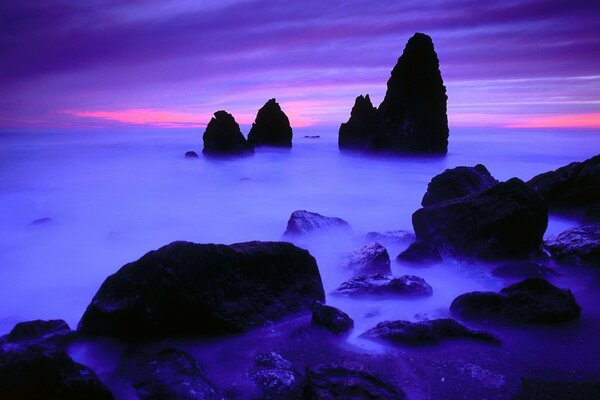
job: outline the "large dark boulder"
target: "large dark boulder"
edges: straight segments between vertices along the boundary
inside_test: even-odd
[[[214,334],[245,331],[296,312],[307,310],[314,300],[324,300],[323,287],[315,259],[305,250],[284,242],[249,242],[230,245],[200,244],[185,242],[174,242],[155,251],[151,251],[136,261],[126,265],[105,280],[85,312],[78,326],[79,331],[89,334],[119,337],[156,337],[181,333]]]
[[[356,275],[367,275],[374,274],[391,275],[390,258],[386,248],[378,243],[374,242],[366,245],[346,256],[345,260],[343,262],[344,269],[351,271]]]
[[[240,128],[233,116],[225,111],[220,110],[216,112],[208,124],[203,135],[204,148],[203,149],[203,154],[211,156],[220,156],[233,155],[252,154],[254,151],[252,145],[248,143],[241,132]]]
[[[322,327],[334,333],[339,335],[347,333],[354,328],[354,322],[348,314],[334,307],[326,305],[317,301],[311,306],[312,316],[312,323]]]
[[[593,400],[600,399],[600,382],[582,382],[554,380],[548,381],[526,378],[522,378],[520,386],[518,391],[512,399],[517,400]]]
[[[288,117],[282,110],[280,106],[275,99],[270,99],[258,112],[255,121],[252,126],[248,135],[248,142],[254,146],[259,146],[292,147],[292,129]]]
[[[294,369],[291,362],[278,353],[274,352],[259,354],[254,360],[248,372],[249,377],[255,384],[261,388],[264,398],[269,400],[288,399],[294,399],[298,398],[300,389],[300,380],[298,374]]]
[[[74,333],[64,320],[35,320],[25,322],[17,323],[13,329],[6,335],[0,338],[0,344],[5,343],[34,344],[39,344],[44,345],[49,344],[59,346],[64,345],[73,338]]]
[[[288,221],[286,231],[284,232],[284,236],[291,236],[307,234],[316,231],[338,229],[336,230],[350,231],[350,225],[343,219],[335,217],[329,217],[316,213],[303,210],[295,210],[291,215]]]
[[[472,292],[458,296],[452,303],[450,308],[453,313],[463,319],[472,320],[495,321],[505,323],[544,324],[565,322],[577,318],[580,314],[580,308],[570,290],[557,288],[542,278],[531,278],[502,289],[500,293],[492,292]]]
[[[397,260],[399,261],[417,265],[428,265],[441,263],[443,260],[437,248],[428,242],[416,241],[411,244],[408,248],[403,251],[397,256]]]
[[[412,222],[418,240],[430,242],[440,249],[461,257],[473,257],[485,259],[507,259],[524,258],[539,249],[548,223],[548,209],[543,199],[521,180],[514,178],[506,182],[500,183],[490,189],[471,195],[421,208],[412,214]]]
[[[452,169],[447,169],[440,174],[435,176],[429,183],[425,194],[421,202],[422,206],[430,206],[445,201],[462,197],[476,193],[493,187],[499,183],[489,172],[485,166],[480,163],[473,167],[460,166]]]
[[[563,232],[553,239],[546,242],[546,245],[553,257],[561,262],[580,264],[597,267],[600,267],[600,224],[590,224],[569,229]]]
[[[431,296],[433,292],[431,286],[422,278],[411,275],[406,275],[395,278],[376,274],[365,276],[356,276],[347,281],[343,282],[340,286],[331,293],[332,295],[347,296],[389,296],[422,297]]]
[[[447,97],[439,67],[439,62],[431,37],[421,33],[416,33],[409,40],[388,81],[385,98],[378,108],[373,107],[368,96],[357,98],[348,122],[342,124],[339,133],[339,149],[359,149],[375,151],[408,152],[444,154],[447,152],[448,136],[448,124],[446,110]]]

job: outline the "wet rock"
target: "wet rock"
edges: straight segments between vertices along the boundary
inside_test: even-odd
[[[155,251],[151,251],[136,261],[128,264],[106,279],[88,307],[78,326],[79,331],[89,334],[131,338],[156,337],[182,333],[213,334],[245,331],[294,313],[307,310],[314,300],[324,300],[323,288],[316,261],[307,251],[285,242],[249,242],[230,245],[200,244],[185,242],[174,242]]]
[[[432,288],[425,280],[419,277],[411,275],[406,275],[396,278],[376,274],[374,275],[354,277],[343,283],[330,294],[334,295],[355,296],[407,296],[411,297],[432,296]]]
[[[292,147],[292,129],[288,117],[282,110],[280,106],[275,99],[271,99],[258,111],[256,119],[252,126],[248,135],[248,141],[251,145],[260,146]]]
[[[597,267],[600,267],[600,224],[590,224],[588,225],[580,226],[566,230],[560,234],[554,239],[546,242],[546,246],[554,258],[562,262],[580,264]]]
[[[354,321],[344,312],[334,307],[326,305],[321,302],[314,302],[311,308],[312,314],[312,323],[322,327],[334,333],[339,335],[347,333],[354,328]]]
[[[349,120],[341,125],[339,132],[339,149],[358,149],[376,151],[409,152],[443,154],[447,153],[448,135],[448,124],[446,110],[447,96],[439,68],[439,61],[430,37],[421,33],[416,33],[409,40],[388,81],[385,98],[378,108],[374,108],[368,96],[357,98]]]
[[[397,260],[414,264],[437,264],[443,261],[441,256],[437,249],[434,246],[427,242],[419,241],[415,241],[408,248],[403,251],[397,256]]]
[[[375,232],[370,232],[365,235],[365,239],[369,242],[376,242],[386,244],[395,245],[402,244],[407,242],[414,241],[415,237],[414,233],[404,230],[393,230],[395,231]]]
[[[594,400],[600,399],[600,382],[585,382],[563,381],[554,380],[550,381],[537,380],[537,379],[522,378],[518,393],[511,399],[516,400]]]
[[[194,151],[187,151],[185,154],[185,158],[188,159],[192,159],[199,158],[198,154]]]
[[[209,122],[203,135],[204,148],[202,154],[215,156],[226,155],[235,155],[252,154],[254,151],[252,145],[249,144],[243,136],[239,127],[233,116],[225,111],[217,111]]]
[[[248,374],[251,380],[257,384],[262,390],[265,399],[279,399],[298,398],[300,387],[300,380],[298,374],[292,367],[292,363],[278,353],[274,352],[270,352],[259,355],[255,358],[252,365],[249,370]]]
[[[474,167],[470,167],[460,166],[452,169],[448,169],[436,176],[429,182],[427,190],[421,202],[422,206],[427,206],[436,204],[445,201],[462,197],[476,193],[493,187],[499,183],[489,172],[483,164],[478,164]]]
[[[405,394],[400,390],[382,381],[381,379],[361,370],[346,368],[342,366],[328,365],[320,366],[307,370],[304,382],[303,399],[318,399],[327,400],[331,399],[352,400],[368,399],[389,400],[401,400],[406,398]]]
[[[570,290],[557,288],[544,279],[540,278],[531,278],[502,289],[500,293],[492,292],[472,292],[458,296],[452,303],[450,308],[453,313],[462,319],[471,320],[494,321],[504,323],[544,324],[565,322],[577,318],[580,314],[580,308]]]
[[[0,344],[5,343],[38,344],[52,344],[60,346],[65,344],[74,337],[74,333],[64,320],[34,320],[16,324],[10,333],[0,338]]]
[[[337,229],[350,231],[350,224],[341,218],[324,216],[317,213],[301,210],[295,210],[291,215],[288,221],[286,231],[284,232],[284,236],[302,235],[310,233],[314,231],[329,229]]]
[[[553,270],[543,265],[536,262],[524,261],[523,262],[507,263],[494,268],[491,273],[495,277],[507,278],[524,279],[529,278],[542,277],[556,274]]]
[[[445,339],[454,339],[458,338],[467,339],[473,339],[497,343],[500,341],[494,336],[487,333],[470,329],[451,319],[436,319],[418,322],[400,321],[384,321],[363,333],[361,337],[373,340],[386,342],[394,344],[411,345],[421,345],[437,343]]]
[[[389,255],[385,247],[375,242],[366,245],[348,255],[343,263],[344,269],[351,271],[356,275],[367,275],[374,274],[391,275],[390,260]]]
[[[438,248],[449,252],[457,256],[487,259],[512,259],[525,258],[531,253],[539,250],[548,221],[548,211],[544,200],[521,180],[514,178],[493,187],[472,195],[440,203],[417,210],[412,217],[413,226],[418,240],[430,242]]]

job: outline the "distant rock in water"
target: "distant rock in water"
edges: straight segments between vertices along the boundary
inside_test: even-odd
[[[427,190],[421,202],[422,206],[427,206],[436,204],[445,201],[462,197],[476,193],[480,191],[492,188],[499,183],[489,172],[483,164],[478,164],[474,167],[470,167],[460,166],[452,169],[448,169],[436,176],[429,182]]]
[[[35,226],[48,225],[53,224],[55,221],[53,219],[46,217],[42,218],[41,218],[33,220],[29,225],[31,226]]]
[[[252,145],[259,146],[292,147],[292,129],[288,117],[282,110],[280,106],[275,99],[270,99],[258,112],[256,119],[252,126],[248,135],[248,142]]]
[[[335,217],[329,217],[316,213],[303,210],[295,210],[291,215],[288,221],[286,231],[284,232],[284,236],[290,236],[307,234],[314,231],[329,229],[338,229],[350,231],[350,225],[343,219]]]
[[[186,159],[194,159],[199,157],[197,153],[194,151],[187,151],[184,156],[185,156]]]
[[[562,262],[586,265],[600,268],[600,224],[590,224],[572,228],[565,231],[560,234],[555,238],[546,242],[547,247],[554,258]]]
[[[411,275],[406,275],[395,278],[376,274],[365,276],[356,276],[347,281],[343,282],[340,286],[331,293],[332,295],[347,296],[377,296],[386,297],[390,296],[421,297],[431,296],[433,292],[432,287],[422,278]]]
[[[348,122],[342,124],[339,131],[339,148],[390,152],[443,154],[447,152],[448,139],[447,100],[446,91],[439,68],[439,61],[431,38],[425,34],[416,33],[409,40],[388,81],[385,98],[377,109],[373,106],[368,95],[357,97]]]
[[[305,135],[304,138],[313,139],[319,139],[320,137],[320,135]]]
[[[351,271],[355,275],[365,275],[374,274],[391,275],[390,260],[389,255],[385,247],[376,242],[368,244],[357,250],[349,254],[345,259],[342,266],[347,270]]]
[[[240,128],[233,116],[225,111],[217,111],[208,124],[204,133],[203,138],[204,145],[203,154],[217,156],[251,154],[254,152],[252,145],[248,143],[241,132]]]

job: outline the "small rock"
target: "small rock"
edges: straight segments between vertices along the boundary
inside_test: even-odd
[[[344,261],[343,264],[344,269],[351,271],[356,275],[367,275],[374,274],[391,275],[390,260],[389,255],[385,247],[375,242],[366,245],[348,255]]]
[[[41,218],[33,220],[29,225],[32,226],[46,225],[51,224],[55,222],[53,219],[46,217],[42,218]]]
[[[434,246],[427,242],[417,241],[411,244],[407,249],[403,251],[397,256],[397,260],[414,264],[437,264],[443,261],[441,256],[437,249]]]
[[[198,154],[194,151],[187,151],[185,154],[185,158],[188,159],[192,159],[199,158]]]
[[[284,236],[302,235],[321,230],[330,229],[338,229],[346,231],[350,231],[350,225],[341,218],[324,216],[317,213],[301,210],[295,210],[291,215],[288,221],[286,230]]]
[[[312,312],[312,322],[334,333],[339,335],[347,333],[354,328],[354,321],[344,312],[332,306],[325,305],[321,302],[314,302],[311,308]]]
[[[330,294],[334,295],[355,296],[407,296],[411,297],[432,296],[432,288],[425,280],[419,277],[411,275],[406,275],[396,278],[375,274],[376,275],[354,277],[343,283]]]
[[[320,135],[305,135],[304,138],[313,139],[319,139],[320,137]]]
[[[16,324],[10,333],[0,338],[0,342],[28,344],[52,344],[61,346],[67,343],[75,334],[64,320],[34,320]]]

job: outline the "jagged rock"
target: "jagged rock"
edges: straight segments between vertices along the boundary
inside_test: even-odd
[[[302,235],[315,231],[329,229],[336,229],[350,231],[350,224],[341,218],[324,216],[317,213],[301,210],[295,210],[291,215],[288,221],[286,231],[284,232],[284,236]]]
[[[247,142],[233,116],[225,111],[217,111],[209,122],[203,135],[204,148],[202,154],[215,156],[224,155],[231,155],[252,154],[254,151],[252,145]]]
[[[543,265],[536,262],[525,261],[523,262],[507,263],[494,268],[491,273],[494,277],[524,279],[529,278],[542,277],[555,274],[553,270]]]
[[[312,323],[322,327],[336,334],[344,334],[352,330],[354,326],[354,321],[344,312],[334,307],[326,305],[321,302],[314,302],[311,308],[312,314]]]
[[[292,367],[292,363],[278,353],[274,352],[270,352],[259,355],[255,358],[248,372],[250,379],[258,385],[262,389],[265,399],[278,399],[297,398],[299,390],[300,382],[298,374]]]
[[[366,245],[348,255],[344,261],[343,264],[344,269],[352,271],[354,275],[367,275],[374,274],[391,275],[390,260],[389,255],[385,247],[375,242]]]
[[[600,267],[600,224],[590,224],[569,229],[558,235],[555,239],[547,241],[546,245],[553,257],[562,262],[580,264],[597,267]]]
[[[251,145],[260,146],[292,147],[292,129],[288,117],[282,110],[280,106],[275,99],[271,99],[258,111],[256,119],[252,126],[248,135],[248,141]]]
[[[474,167],[468,167],[460,166],[452,169],[448,169],[436,176],[429,182],[427,190],[421,202],[422,206],[427,206],[436,204],[445,201],[462,197],[476,193],[493,187],[499,183],[489,172],[483,164],[478,164]]]
[[[439,251],[434,246],[427,242],[417,241],[411,244],[408,248],[403,251],[397,256],[397,260],[414,264],[437,264],[443,261]]]
[[[194,151],[187,151],[185,154],[185,158],[188,159],[192,159],[199,158],[198,154]]]
[[[462,257],[475,257],[485,259],[513,259],[524,258],[539,249],[548,223],[548,211],[544,200],[521,180],[514,178],[506,182],[500,183],[490,189],[471,195],[421,208],[412,215],[413,226],[418,240],[429,242],[438,248]]]
[[[460,338],[473,339],[497,343],[500,341],[494,336],[484,332],[472,330],[451,319],[437,319],[418,322],[400,321],[383,321],[359,336],[369,339],[391,343],[393,344],[414,345],[433,344],[445,339]]]
[[[600,399],[600,382],[589,382],[559,381],[555,380],[547,381],[526,378],[522,378],[518,393],[511,399],[516,400],[595,400]]]
[[[343,283],[330,294],[336,295],[355,296],[412,296],[432,296],[432,288],[425,280],[419,277],[411,275],[406,275],[396,278],[376,274],[376,275],[354,277]]]
[[[450,308],[453,313],[463,319],[474,320],[495,321],[505,323],[541,324],[565,322],[577,318],[580,314],[580,308],[570,290],[557,288],[544,279],[540,278],[531,278],[502,289],[500,293],[492,292],[472,292],[458,296],[452,303]]]
[[[448,124],[446,110],[447,96],[439,68],[439,61],[430,37],[421,33],[416,33],[409,40],[388,81],[385,98],[378,108],[374,108],[368,96],[357,98],[348,122],[342,124],[339,131],[339,149],[361,149],[375,151],[410,152],[443,154],[447,153],[448,135]]]
[[[60,346],[66,344],[74,336],[74,332],[70,328],[64,320],[34,320],[16,324],[10,333],[0,338],[0,344],[5,343],[36,344],[51,344]]]
[[[106,279],[88,307],[79,324],[78,330],[88,334],[135,338],[144,337],[159,337],[167,335],[184,333],[211,334],[245,331],[294,313],[307,310],[314,300],[324,300],[323,287],[315,259],[306,251],[286,242],[249,242],[230,245],[200,244],[185,242],[174,242],[155,251],[151,251],[136,261],[128,264]]]

